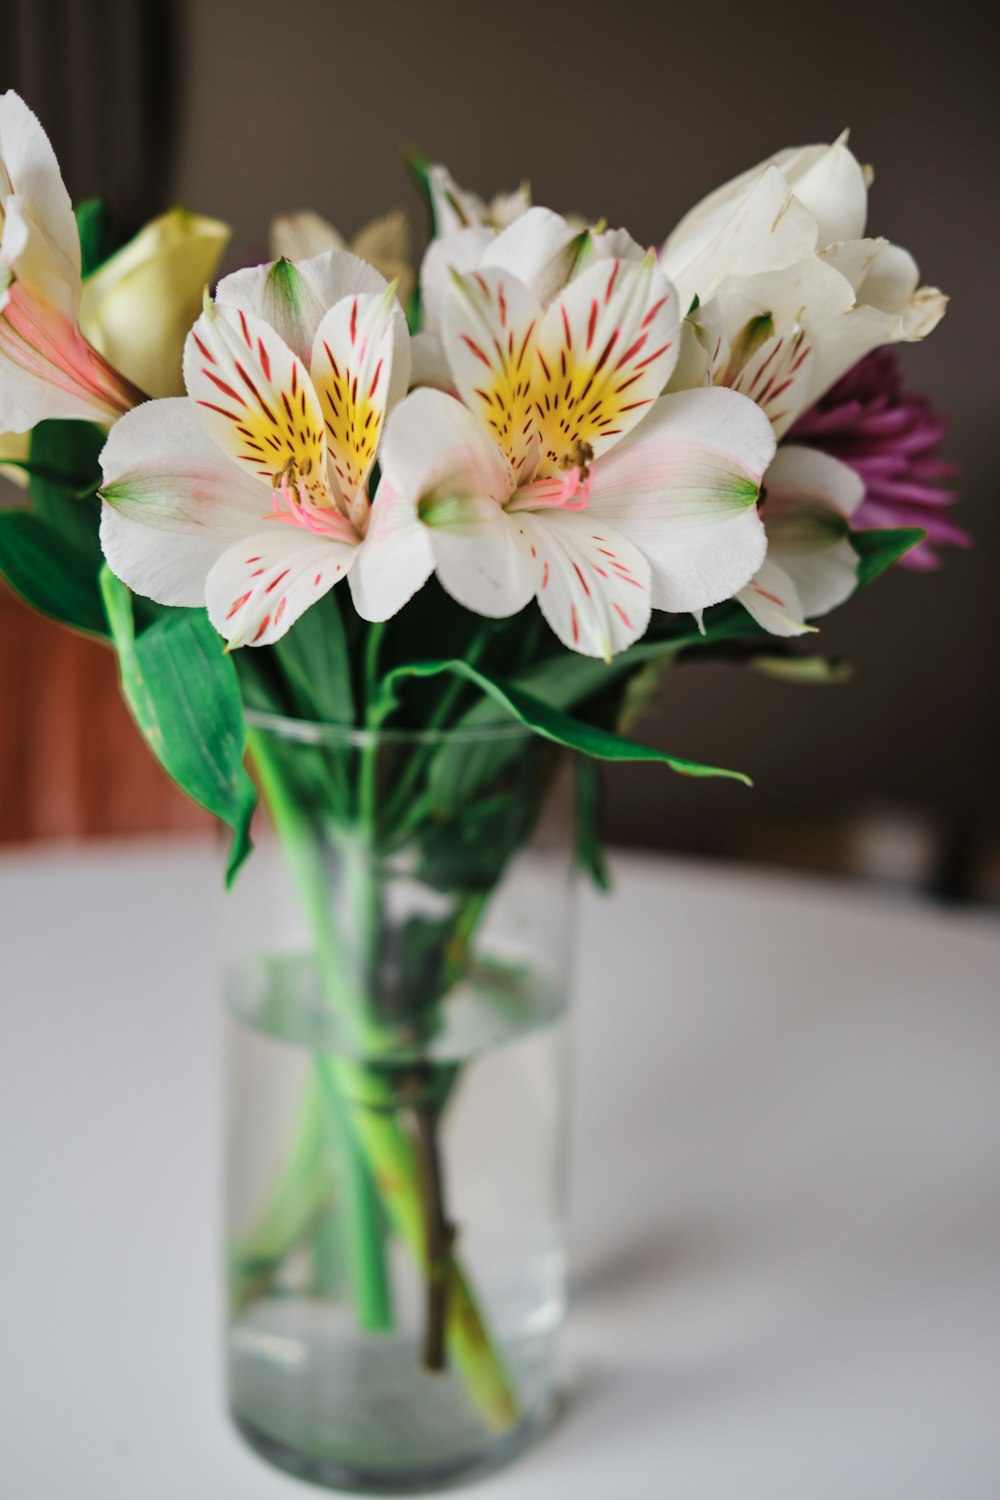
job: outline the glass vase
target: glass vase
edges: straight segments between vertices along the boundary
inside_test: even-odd
[[[565,1176],[567,1117],[567,997],[573,901],[572,821],[565,765],[554,748],[510,725],[434,733],[368,732],[255,716],[250,749],[276,834],[250,860],[231,899],[227,993],[227,1355],[229,1402],[236,1425],[253,1447],[279,1466],[334,1488],[396,1494],[440,1487],[508,1460],[548,1422],[556,1402],[555,1343],[565,1304]]]

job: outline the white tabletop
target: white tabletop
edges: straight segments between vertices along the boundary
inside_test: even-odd
[[[618,859],[613,898],[589,897],[581,932],[573,1306],[566,1341],[575,1389],[557,1429],[515,1467],[457,1495],[516,1500],[997,1500],[1000,1479],[1000,924],[822,882],[631,857]],[[219,1010],[210,941],[219,899],[215,854],[197,843],[0,859],[3,1040],[0,1050],[0,1330],[0,1494],[14,1500],[302,1500],[310,1491],[251,1456],[228,1427],[218,1357]]]

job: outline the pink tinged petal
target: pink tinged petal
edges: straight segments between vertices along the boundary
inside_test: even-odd
[[[0,298],[0,430],[23,432],[45,418],[82,419],[109,425],[142,399],[142,393],[121,376],[83,337],[74,319],[29,286],[15,279]]]
[[[426,582],[435,565],[428,530],[420,520],[413,499],[399,495],[383,476],[370,512],[366,534],[350,576],[352,598],[358,613],[368,621],[383,621],[395,615]]]
[[[533,207],[515,220],[487,245],[478,263],[478,270],[499,269],[514,277],[544,307],[568,283],[587,235],[569,224],[560,215],[541,207]]]
[[[496,269],[454,275],[452,292],[444,310],[443,343],[457,389],[468,407],[479,417],[512,466],[517,482],[527,482],[534,474],[538,449],[532,382],[535,368],[535,341],[542,314],[538,302],[520,282],[504,271]]]
[[[359,554],[357,545],[320,537],[302,529],[280,527],[268,532],[252,533],[225,551],[212,568],[205,584],[205,602],[212,624],[228,642],[230,648],[267,645],[281,638],[296,620],[345,576]]]
[[[10,90],[0,97],[0,221],[2,225],[11,198],[18,199],[28,232],[20,246],[16,265],[4,257],[4,261],[24,284],[39,292],[68,318],[75,318],[80,286],[80,252],[78,235],[70,197],[65,187],[53,149],[37,118],[18,95]]]
[[[188,398],[172,398],[145,403],[115,423],[102,453],[104,507],[101,528],[101,543],[111,570],[136,592],[163,604],[194,607],[204,603],[206,575],[217,560],[240,537],[257,530],[266,507],[260,486],[222,454],[205,431]]]
[[[677,357],[679,322],[676,296],[650,256],[641,262],[599,261],[580,274],[548,309],[539,335],[532,382],[533,415],[541,438],[540,474],[549,476],[604,452],[643,419],[667,381]]]
[[[394,294],[388,288],[380,296],[362,294],[345,298],[326,314],[317,332],[311,363],[311,375],[325,422],[328,459],[335,475],[339,492],[349,503],[364,487],[376,455],[386,412],[400,381],[394,369],[394,323],[403,317]],[[402,388],[404,392],[409,371],[402,371]]]
[[[536,570],[537,601],[550,627],[565,646],[581,654],[609,660],[644,634],[650,617],[650,566],[639,550],[613,526],[598,521],[588,512],[549,511],[543,512],[518,511],[514,517],[528,543]]]
[[[725,389],[715,388],[660,397],[640,427],[594,466],[588,515],[596,521],[606,519],[638,546],[652,567],[652,607],[672,611],[696,611],[727,599],[752,578],[763,560],[767,540],[756,507],[760,479],[775,450],[772,429],[761,411],[749,400]]]
[[[200,420],[217,446],[243,469],[272,490],[281,475],[294,469],[294,483],[301,479],[312,501],[331,504],[326,478],[326,438],[321,408],[305,366],[264,320],[239,308],[207,304],[185,345],[184,368],[185,383]]]
[[[782,637],[792,637],[808,633],[813,629],[804,620],[805,611],[792,578],[784,568],[768,557],[762,564],[752,581],[737,593],[735,597],[759,624],[771,634]]]

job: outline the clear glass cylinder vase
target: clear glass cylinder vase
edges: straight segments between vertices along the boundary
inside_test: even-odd
[[[471,732],[371,733],[257,716],[250,747],[276,836],[257,849],[229,904],[227,1008],[227,1359],[230,1408],[239,1430],[271,1462],[334,1488],[397,1494],[442,1486],[510,1459],[550,1419],[556,1396],[555,1342],[564,1312],[568,1029],[567,1002],[573,907],[572,817],[566,765],[552,746],[505,724]]]

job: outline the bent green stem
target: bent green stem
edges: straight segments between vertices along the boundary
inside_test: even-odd
[[[443,1342],[482,1420],[493,1432],[505,1431],[517,1421],[519,1412],[512,1382],[450,1240],[446,1254],[439,1253],[440,1224],[431,1225],[431,1215],[440,1216],[425,1200],[420,1163],[414,1144],[399,1120],[401,1101],[386,1070],[339,1055],[315,1054],[314,1068],[332,1113],[343,1121],[360,1163],[358,1181],[372,1185],[391,1223],[408,1248],[425,1279],[439,1283],[434,1316],[444,1326]],[[312,928],[318,961],[330,999],[347,1023],[362,1054],[376,1057],[385,1046],[342,953],[329,904],[326,871],[311,829],[288,791],[261,735],[251,731],[251,752]],[[352,1203],[360,1308],[382,1277],[388,1294],[383,1245],[374,1232],[378,1217],[378,1202],[368,1214],[360,1192]],[[482,909],[478,900],[470,927]]]

